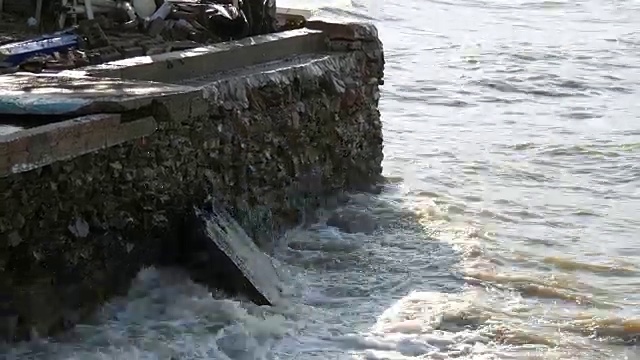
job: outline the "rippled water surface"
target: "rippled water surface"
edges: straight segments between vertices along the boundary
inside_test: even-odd
[[[387,64],[381,104],[385,135],[385,172],[391,181],[380,196],[356,195],[349,206],[371,213],[382,227],[374,236],[344,234],[320,224],[308,230],[290,231],[274,256],[290,288],[292,305],[285,308],[259,308],[239,299],[227,299],[221,294],[210,295],[177,271],[148,269],[141,273],[129,296],[106,306],[95,323],[83,325],[66,338],[21,345],[10,350],[9,357],[20,359],[581,359],[640,359],[635,343],[640,333],[640,245],[635,242],[640,231],[640,104],[637,93],[640,88],[640,2],[619,0],[527,1],[472,0],[338,1],[282,1],[278,4],[316,8],[319,16],[362,19],[376,22],[385,45]]]

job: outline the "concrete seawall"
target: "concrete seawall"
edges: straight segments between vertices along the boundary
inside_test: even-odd
[[[322,200],[341,190],[367,190],[381,178],[382,126],[377,107],[384,66],[382,46],[372,25],[310,22],[307,28],[182,52],[124,60],[56,75],[14,74],[1,79],[8,86],[0,95],[0,149],[0,338],[12,341],[53,334],[73,326],[111,297],[126,291],[133,276],[144,266],[173,263],[186,213],[210,195],[232,210],[249,233],[264,242],[301,220],[305,211],[320,206]]]

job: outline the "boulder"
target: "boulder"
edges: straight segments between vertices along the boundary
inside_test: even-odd
[[[344,209],[336,212],[327,220],[327,225],[338,228],[340,230],[346,233],[358,233],[371,234],[378,228],[375,219],[370,214],[360,211],[352,209]]]

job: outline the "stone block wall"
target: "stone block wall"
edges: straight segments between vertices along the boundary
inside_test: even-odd
[[[199,90],[167,98],[139,110],[139,120],[123,115],[122,124],[144,120],[148,132],[132,134],[131,140],[103,148],[94,146],[95,134],[83,133],[75,146],[98,150],[59,160],[32,170],[0,178],[0,338],[11,341],[26,339],[36,333],[42,337],[67,329],[90,314],[107,299],[128,289],[129,282],[142,267],[155,264],[171,264],[180,245],[182,224],[187,213],[209,196],[229,207],[252,235],[264,234],[259,241],[264,244],[283,230],[299,222],[305,209],[320,206],[323,198],[341,190],[367,190],[380,179],[383,144],[380,117],[377,107],[384,62],[381,45],[374,28],[368,25],[316,23],[309,25],[324,32],[331,52],[312,55],[267,71],[241,70],[223,77],[187,82]],[[32,141],[43,141],[32,137],[24,140],[27,153]],[[129,128],[123,125],[116,130],[102,129],[107,133]],[[64,146],[64,142],[53,141],[51,147]]]

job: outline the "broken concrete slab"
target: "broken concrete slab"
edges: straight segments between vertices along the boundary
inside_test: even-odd
[[[182,251],[182,263],[195,281],[206,284],[212,288],[220,288],[232,294],[242,294],[258,305],[274,305],[282,303],[282,295],[283,289],[281,281],[276,269],[267,255],[263,253],[232,216],[220,207],[208,203],[204,208],[195,210],[192,218],[188,221],[186,230],[187,238],[184,243],[185,247]]]
[[[3,85],[3,90],[0,94],[0,114],[27,115],[67,115],[72,116],[99,113],[118,113],[138,109],[151,104],[155,100],[178,94],[193,93],[199,92],[198,88],[147,81],[117,79],[113,78],[98,78],[79,75],[75,76],[69,71],[66,75],[19,73],[4,75],[0,77],[0,81]]]
[[[0,136],[6,135],[23,130],[26,128],[19,126],[12,125],[2,124],[0,126]]]

